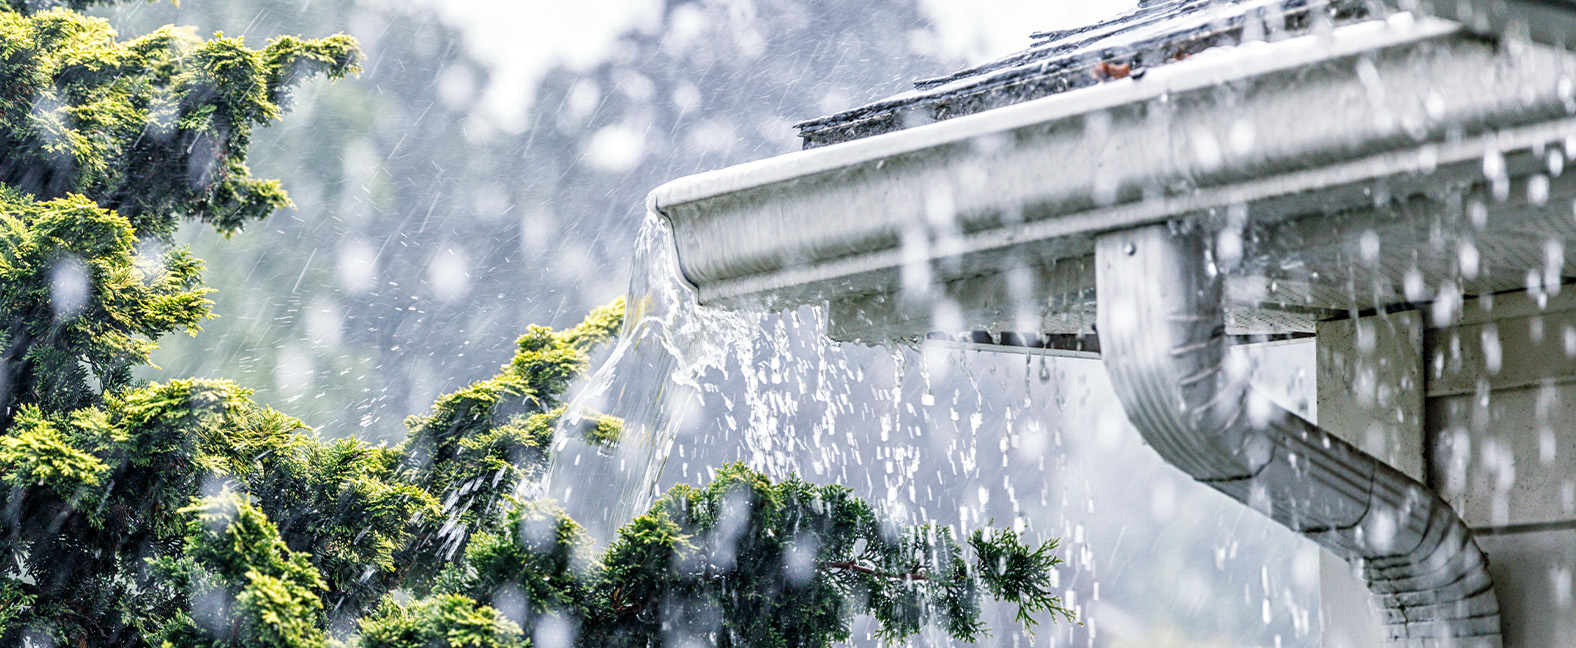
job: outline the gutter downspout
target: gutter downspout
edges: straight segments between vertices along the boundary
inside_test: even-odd
[[[1222,296],[1223,274],[1207,255],[1206,234],[1196,225],[1172,223],[1102,234],[1096,244],[1098,332],[1105,365],[1131,422],[1163,458],[1201,482],[1261,512],[1359,567],[1368,588],[1380,599],[1390,644],[1412,648],[1501,648],[1499,608],[1486,560],[1465,524],[1440,496],[1395,468],[1269,401],[1247,384],[1245,373],[1228,367]]]

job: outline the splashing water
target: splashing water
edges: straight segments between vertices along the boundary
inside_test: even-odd
[[[557,429],[548,476],[538,492],[558,501],[599,543],[610,543],[619,527],[651,506],[669,459],[680,459],[680,480],[701,485],[720,462],[740,461],[778,480],[796,474],[823,475],[838,463],[861,462],[858,437],[835,438],[839,429],[878,430],[883,443],[899,432],[905,370],[919,354],[913,349],[838,344],[825,335],[823,310],[809,307],[784,316],[765,306],[734,311],[702,306],[678,267],[670,224],[658,216],[649,214],[637,239],[625,325],[610,355],[571,401]],[[623,430],[616,440],[589,439],[583,431],[601,412],[623,419]],[[889,509],[902,513],[911,507],[893,499],[911,473],[894,471],[891,451],[884,458]],[[846,467],[838,483],[848,482]]]
[[[1098,362],[933,347],[871,346],[830,341],[823,308],[807,307],[781,314],[766,308],[727,311],[701,306],[678,268],[669,226],[663,218],[649,216],[638,239],[625,328],[604,363],[575,395],[558,431],[547,481],[536,494],[555,498],[604,546],[668,484],[704,485],[721,462],[740,461],[777,479],[793,475],[848,487],[899,523],[932,522],[963,531],[984,525],[1011,526],[1036,539],[1062,538],[1060,552],[1068,561],[1052,585],[1088,624],[1058,627],[1048,635],[1056,645],[1100,646],[1178,634],[1229,639],[1234,643],[1271,646],[1277,634],[1296,647],[1315,643],[1316,579],[1309,579],[1295,537],[1186,480],[1141,444],[1123,416]],[[1012,610],[987,607],[985,618],[1004,644],[1041,645],[1018,631]],[[600,445],[581,434],[599,412],[621,417],[625,427],[617,442]],[[1208,591],[1253,592],[1253,605],[1177,609],[1176,601],[1206,601]],[[1249,365],[1269,369],[1311,364],[1310,358],[1289,364],[1277,358]],[[1212,562],[1198,558],[1229,544],[1232,549]],[[1271,601],[1271,622],[1262,620],[1265,600]],[[1309,384],[1298,383],[1291,392],[1312,391]],[[1271,382],[1297,382],[1284,375]]]
[[[570,403],[557,429],[545,491],[586,527],[591,537],[604,544],[611,540],[617,528],[650,506],[659,475],[672,448],[676,430],[699,404],[700,375],[722,366],[729,346],[749,342],[751,328],[744,316],[697,306],[695,294],[679,272],[670,226],[662,218],[649,214],[636,240],[635,266],[627,302],[625,324],[611,355]],[[597,412],[607,412],[623,419],[623,429],[617,440],[588,440],[580,431]]]

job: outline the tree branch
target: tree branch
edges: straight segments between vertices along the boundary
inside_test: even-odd
[[[921,570],[904,573],[892,573],[865,566],[853,560],[838,562],[822,562],[817,565],[819,569],[824,570],[836,569],[856,572],[893,580],[916,581],[931,581],[926,573]]]

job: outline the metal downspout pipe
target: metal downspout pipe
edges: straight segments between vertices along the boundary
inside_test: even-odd
[[[1421,648],[1500,648],[1499,607],[1485,557],[1465,524],[1438,494],[1400,471],[1275,404],[1248,386],[1245,373],[1228,366],[1221,275],[1207,256],[1206,235],[1196,226],[1170,223],[1103,234],[1096,245],[1098,333],[1105,365],[1130,421],[1165,460],[1207,485],[1261,512],[1359,567],[1369,590],[1378,596],[1391,645]]]

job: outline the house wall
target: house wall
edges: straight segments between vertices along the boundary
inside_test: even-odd
[[[1319,323],[1316,333],[1316,380],[1318,423],[1322,427],[1391,464],[1413,478],[1422,479],[1425,466],[1423,458],[1423,322],[1419,311],[1405,311],[1378,316]],[[1320,552],[1322,645],[1326,648],[1365,648],[1385,645],[1378,610],[1353,565],[1322,548]]]
[[[1437,327],[1431,313],[1414,310],[1319,324],[1317,342],[1318,409],[1322,426],[1430,484],[1463,516],[1488,556],[1500,600],[1505,648],[1550,648],[1576,645],[1576,602],[1573,597],[1573,576],[1576,572],[1576,290],[1544,299],[1542,305],[1525,291],[1466,301],[1459,318]],[[1365,590],[1343,562],[1326,552],[1321,565],[1321,610],[1326,648],[1354,648],[1382,645],[1383,635]]]

